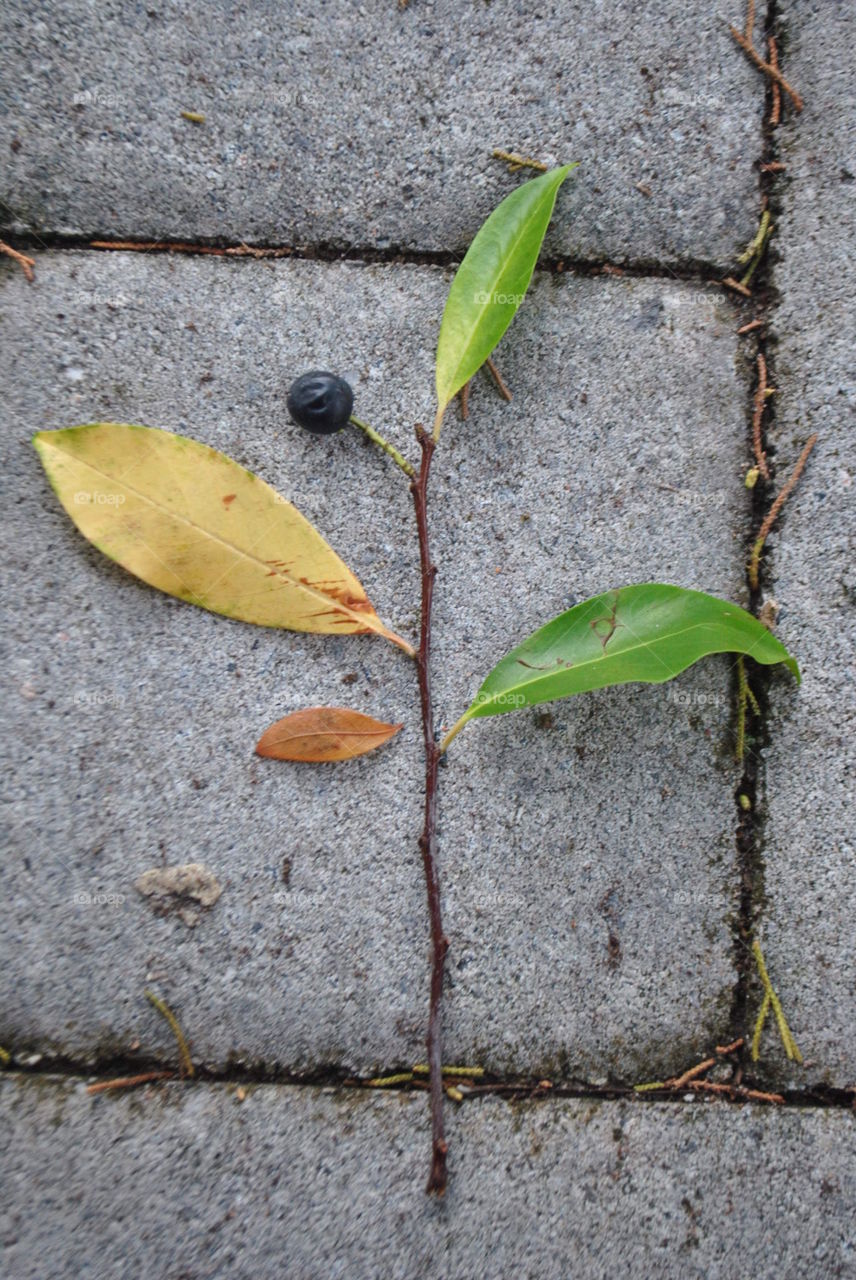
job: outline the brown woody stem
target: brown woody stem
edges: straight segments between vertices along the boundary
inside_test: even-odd
[[[432,964],[427,1042],[432,1132],[432,1162],[426,1192],[443,1195],[447,1182],[446,1158],[448,1147],[444,1134],[441,1013],[445,958],[448,947],[442,924],[440,886],[436,854],[436,797],[440,754],[434,733],[430,676],[432,599],[436,569],[430,557],[427,511],[427,489],[431,461],[435,447],[435,440],[418,425],[416,432],[421,451],[421,466],[411,485],[418,532],[422,586],[420,643],[416,658],[419,682],[425,753],[425,803],[423,832],[419,841],[426,881],[432,948]]]

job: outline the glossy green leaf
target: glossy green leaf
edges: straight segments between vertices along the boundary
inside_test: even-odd
[[[440,328],[436,364],[436,383],[438,407],[435,435],[448,402],[472,377],[491,354],[511,322],[529,286],[560,185],[576,165],[571,163],[546,173],[516,188],[489,216],[474,239],[452,282]]]
[[[553,619],[507,655],[488,675],[471,705],[444,740],[443,750],[469,719],[493,715],[613,685],[635,682],[661,683],[671,679],[704,656],[731,651],[766,665],[785,663],[799,681],[798,665],[781,643],[757,619],[738,606],[707,594],[666,584],[650,583],[616,588],[577,605]]]
[[[153,587],[215,612],[260,625],[327,634],[376,632],[412,653],[411,647],[382,624],[359,581],[300,512],[262,480],[225,455],[197,441],[152,428],[123,424],[99,423],[37,434],[33,441],[60,502],[83,535],[109,557]]]

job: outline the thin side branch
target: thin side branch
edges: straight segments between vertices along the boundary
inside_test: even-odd
[[[759,533],[751,553],[748,569],[750,584],[753,590],[757,590],[759,585],[759,569],[760,557],[767,537],[784,504],[798,482],[813,448],[819,437],[814,433],[807,442],[790,477],[778,495],[761,526]]]
[[[258,259],[290,257],[295,254],[295,249],[290,246],[264,248],[249,246],[244,243],[223,248],[186,242],[156,241],[149,242],[94,240],[88,243],[92,249],[131,252],[175,252],[196,255],[250,257]]]
[[[422,453],[420,471],[411,484],[419,543],[422,586],[420,642],[417,657],[425,756],[425,802],[423,831],[419,841],[425,875],[429,912],[432,949],[432,962],[427,1043],[432,1131],[432,1161],[426,1192],[441,1195],[446,1190],[448,1145],[445,1137],[443,1108],[444,1090],[442,1059],[442,1031],[441,1014],[445,959],[449,944],[442,926],[440,887],[436,850],[436,800],[440,754],[434,732],[430,670],[431,648],[431,615],[436,568],[431,561],[427,515],[427,490],[431,461],[436,441],[419,426],[416,434]]]
[[[704,1073],[717,1063],[715,1058],[708,1058],[685,1072],[680,1076],[668,1082],[670,1088],[678,1089],[683,1087],[692,1080]]]
[[[16,250],[4,242],[0,241],[0,252],[18,263],[29,283],[34,281],[34,274],[35,260]]]
[[[726,277],[721,282],[722,285],[731,289],[748,298],[752,296],[751,290],[741,283],[737,281],[732,277]]]
[[[803,1060],[801,1053],[785,1018],[781,1004],[768,975],[759,940],[755,939],[752,944],[752,949],[765,994],[753,1041],[752,1053],[753,1061],[758,1059],[761,1032],[765,1015],[769,1007],[772,1006],[777,1022],[781,1039],[788,1058],[801,1064]]]
[[[487,367],[494,379],[500,393],[507,402],[511,402],[512,398],[512,394],[502,378],[492,358],[488,357],[485,362],[485,366]]]
[[[167,1022],[175,1037],[179,1051],[180,1073],[182,1078],[192,1078],[195,1074],[189,1048],[186,1039],[175,1015],[168,1005],[159,997],[149,989],[145,989],[144,994],[148,1001],[163,1017]]]
[[[116,1078],[87,1086],[86,1094],[94,1095],[103,1092],[118,1089],[134,1088],[144,1084],[158,1080],[173,1079],[175,1073],[167,1070],[159,1070],[142,1073],[134,1076]]]
[[[767,395],[767,371],[765,357],[759,352],[757,356],[757,364],[758,380],[753,407],[753,451],[759,471],[765,480],[769,481],[770,475],[765,453],[762,442],[762,421]]]
[[[771,128],[779,125],[781,118],[781,86],[774,80],[772,84],[772,97],[770,117],[768,122]],[[771,35],[768,40],[769,64],[775,71],[779,70],[777,43],[775,37]]]

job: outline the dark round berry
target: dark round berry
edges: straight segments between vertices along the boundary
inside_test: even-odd
[[[302,375],[292,383],[287,396],[287,407],[292,420],[304,429],[317,434],[328,434],[340,430],[349,420],[353,407],[353,392],[351,386],[343,379],[329,372],[314,370]]]

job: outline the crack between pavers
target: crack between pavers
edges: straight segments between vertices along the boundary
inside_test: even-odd
[[[751,1041],[750,1000],[756,988],[752,942],[765,907],[765,873],[764,844],[767,813],[765,782],[761,752],[770,745],[769,701],[773,677],[771,668],[755,665],[751,670],[751,688],[758,701],[760,713],[752,722],[752,745],[745,748],[743,773],[735,795],[738,819],[735,837],[740,881],[739,913],[734,931],[734,949],[737,978],[733,993],[729,1030],[733,1038],[745,1037],[741,1063],[747,1083],[753,1083],[752,1063],[747,1049]],[[750,346],[753,357],[760,354],[766,363],[769,386],[775,386],[774,341],[769,335],[770,315],[778,299],[769,246],[755,277],[755,291],[760,302],[754,313],[766,323]],[[779,173],[765,171],[762,166],[780,159],[775,128],[768,125],[772,103],[772,85],[768,80],[761,133],[761,158],[759,162],[759,196],[777,223],[782,205],[782,186]],[[775,463],[768,450],[769,438],[775,418],[775,400],[767,401],[761,421],[761,444],[773,472],[768,482],[760,475],[752,491],[749,535],[745,547],[747,560],[761,526],[775,498]],[[770,559],[767,553],[762,560],[758,587],[753,589],[747,573],[750,612],[757,617],[770,579]],[[754,405],[754,376],[748,376],[747,441],[751,442]],[[777,0],[769,0],[765,16],[765,32],[775,32],[778,20]],[[749,798],[749,810],[740,805],[740,796]]]
[[[713,1100],[682,1090],[675,1093],[641,1094],[631,1085],[620,1083],[601,1085],[583,1081],[553,1083],[529,1077],[485,1077],[463,1095],[461,1102],[471,1102],[487,1097],[504,1097],[508,1100],[547,1103],[556,1099],[574,1099],[594,1101],[630,1101],[640,1106],[713,1104],[718,1102],[733,1106],[797,1110],[809,1108],[854,1111],[856,1096],[853,1089],[842,1089],[820,1084],[800,1090],[781,1091],[782,1102],[775,1104],[757,1102],[744,1097],[720,1095]],[[202,1083],[237,1087],[267,1086],[287,1088],[332,1088],[344,1093],[373,1095],[413,1093],[427,1094],[427,1088],[412,1083],[378,1087],[331,1064],[306,1073],[294,1073],[278,1068],[236,1068],[220,1070],[196,1066],[193,1079],[181,1079],[177,1068],[173,1080],[151,1081],[153,1086],[178,1083],[189,1089]],[[44,1081],[61,1079],[99,1085],[113,1079],[172,1069],[172,1065],[153,1058],[119,1057],[90,1066],[60,1056],[41,1055],[38,1065],[17,1062],[2,1075]],[[381,1070],[380,1076],[409,1072],[410,1068],[400,1066]],[[131,1091],[122,1087],[116,1094]]]
[[[417,266],[453,268],[459,265],[465,255],[449,251],[417,250],[394,246],[382,249],[374,246],[326,241],[292,245],[270,245],[221,239],[151,239],[133,236],[119,238],[113,235],[90,235],[3,231],[6,242],[22,251],[87,251],[98,253],[121,251],[120,246],[127,245],[126,252],[143,252],[154,255],[179,254],[192,257],[215,256],[244,261],[285,260]],[[537,270],[543,274],[599,277],[649,278],[721,285],[723,271],[710,261],[697,259],[669,263],[650,258],[615,262],[603,257],[581,258],[558,255],[539,260]]]

